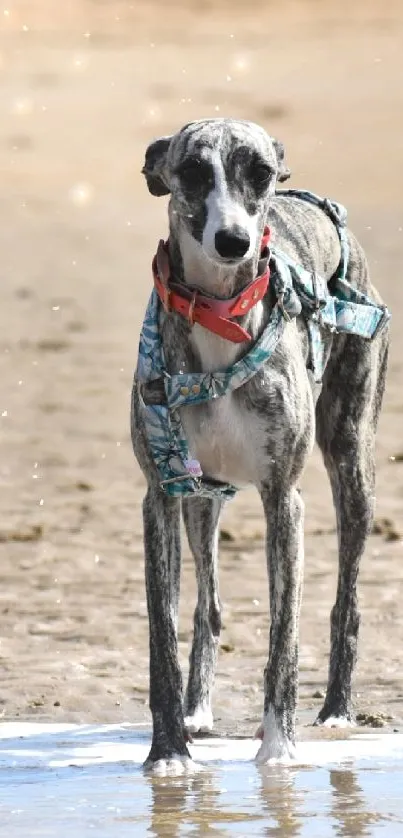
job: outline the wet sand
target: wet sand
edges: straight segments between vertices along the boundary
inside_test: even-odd
[[[192,118],[223,114],[256,120],[285,142],[294,187],[307,187],[347,203],[352,227],[366,247],[374,280],[394,315],[388,385],[378,438],[377,533],[369,540],[360,578],[361,634],[354,700],[363,722],[403,730],[403,515],[402,281],[403,225],[401,192],[403,97],[400,81],[403,11],[400,3],[284,3],[280,7],[217,3],[164,4],[74,1],[63,7],[38,1],[12,3],[1,21],[2,123],[0,137],[1,198],[0,421],[0,655],[1,659],[0,708],[4,720],[107,723],[148,721],[148,630],[144,587],[141,512],[144,481],[132,456],[128,429],[129,395],[141,321],[151,286],[150,264],[158,239],[166,233],[166,200],[150,198],[140,173],[145,147],[150,138],[173,131]],[[221,549],[221,590],[224,607],[224,626],[214,705],[218,732],[249,735],[260,721],[269,625],[262,511],[256,493],[248,489],[227,507],[222,526],[230,536]],[[334,599],[337,569],[335,526],[329,488],[317,450],[302,481],[306,505],[306,568],[301,630],[299,735],[308,735],[326,684],[329,643],[329,612]],[[185,546],[180,627],[180,657],[186,672],[195,590],[192,562]]]

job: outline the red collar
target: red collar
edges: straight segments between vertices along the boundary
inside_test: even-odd
[[[268,265],[268,244],[270,237],[270,229],[265,226],[261,244],[261,260],[259,264],[260,274],[233,298],[218,298],[207,295],[198,289],[180,282],[171,279],[168,250],[168,242],[160,240],[157,251],[152,264],[153,275],[155,288],[166,312],[175,311],[185,317],[191,325],[198,323],[212,332],[235,343],[245,342],[251,340],[250,334],[231,318],[246,314],[266,293],[269,283],[270,271]]]

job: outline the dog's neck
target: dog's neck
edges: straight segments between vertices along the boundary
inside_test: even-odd
[[[256,277],[258,269],[259,251],[248,261],[236,266],[215,263],[206,256],[202,248],[185,228],[170,224],[169,249],[170,262],[173,276],[182,282],[196,287],[208,294],[220,297],[233,297]],[[224,369],[231,365],[248,350],[249,343],[236,344],[209,331],[196,323],[189,332],[189,339],[193,350],[199,358],[203,371],[211,371]],[[261,327],[263,312],[263,302],[258,302],[245,316],[237,320],[255,340]]]
[[[170,230],[170,260],[174,275],[183,282],[197,287],[209,294],[220,297],[232,297],[256,277],[259,257],[259,252],[252,258],[238,265],[231,265],[215,262],[207,257],[202,247],[185,228]]]

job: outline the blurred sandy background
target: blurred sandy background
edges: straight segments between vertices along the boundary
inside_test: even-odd
[[[229,115],[255,120],[285,142],[294,185],[308,187],[348,204],[351,225],[366,246],[374,279],[394,315],[389,379],[378,444],[377,533],[369,541],[360,579],[362,626],[356,685],[357,710],[395,728],[403,721],[403,521],[402,269],[403,255],[403,7],[401,2],[235,2],[144,2],[5,0],[0,11],[0,158],[1,180],[0,203],[0,555],[0,712],[5,717],[92,721],[148,720],[148,629],[144,589],[141,511],[144,481],[133,458],[128,433],[129,395],[141,321],[151,286],[150,263],[158,239],[166,233],[166,200],[151,199],[140,174],[145,146],[154,137],[174,130],[194,117]],[[218,730],[247,733],[260,718],[262,678],[268,643],[267,587],[263,542],[263,520],[256,493],[247,490],[227,508],[223,526],[233,540],[223,543],[221,571],[224,624],[215,706]],[[329,614],[335,591],[337,556],[330,492],[317,451],[303,480],[306,504],[306,579],[301,631],[301,722],[313,720],[327,678]],[[186,670],[194,596],[193,566],[185,547],[179,651]]]

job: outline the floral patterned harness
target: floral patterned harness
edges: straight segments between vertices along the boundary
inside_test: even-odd
[[[308,365],[315,382],[320,383],[327,362],[321,328],[353,334],[372,341],[390,320],[389,310],[352,286],[346,279],[349,254],[349,246],[345,228],[347,213],[343,206],[305,191],[285,190],[278,194],[305,200],[324,210],[335,224],[341,243],[341,258],[338,270],[332,280],[332,293],[323,277],[308,271],[276,247],[271,248],[270,259],[271,281],[277,300],[262,335],[242,358],[229,368],[210,373],[189,373],[171,374],[167,372],[159,328],[160,300],[154,287],[149,301],[140,336],[138,364],[135,376],[142,395],[141,404],[148,441],[163,490],[170,496],[218,496],[231,499],[238,490],[235,486],[204,477],[199,462],[191,456],[181,421],[179,409],[186,405],[193,405],[221,397],[248,382],[262,367],[274,352],[288,321],[302,314],[308,331],[310,351]],[[147,387],[158,381],[162,382],[164,395],[159,404],[145,397]]]

